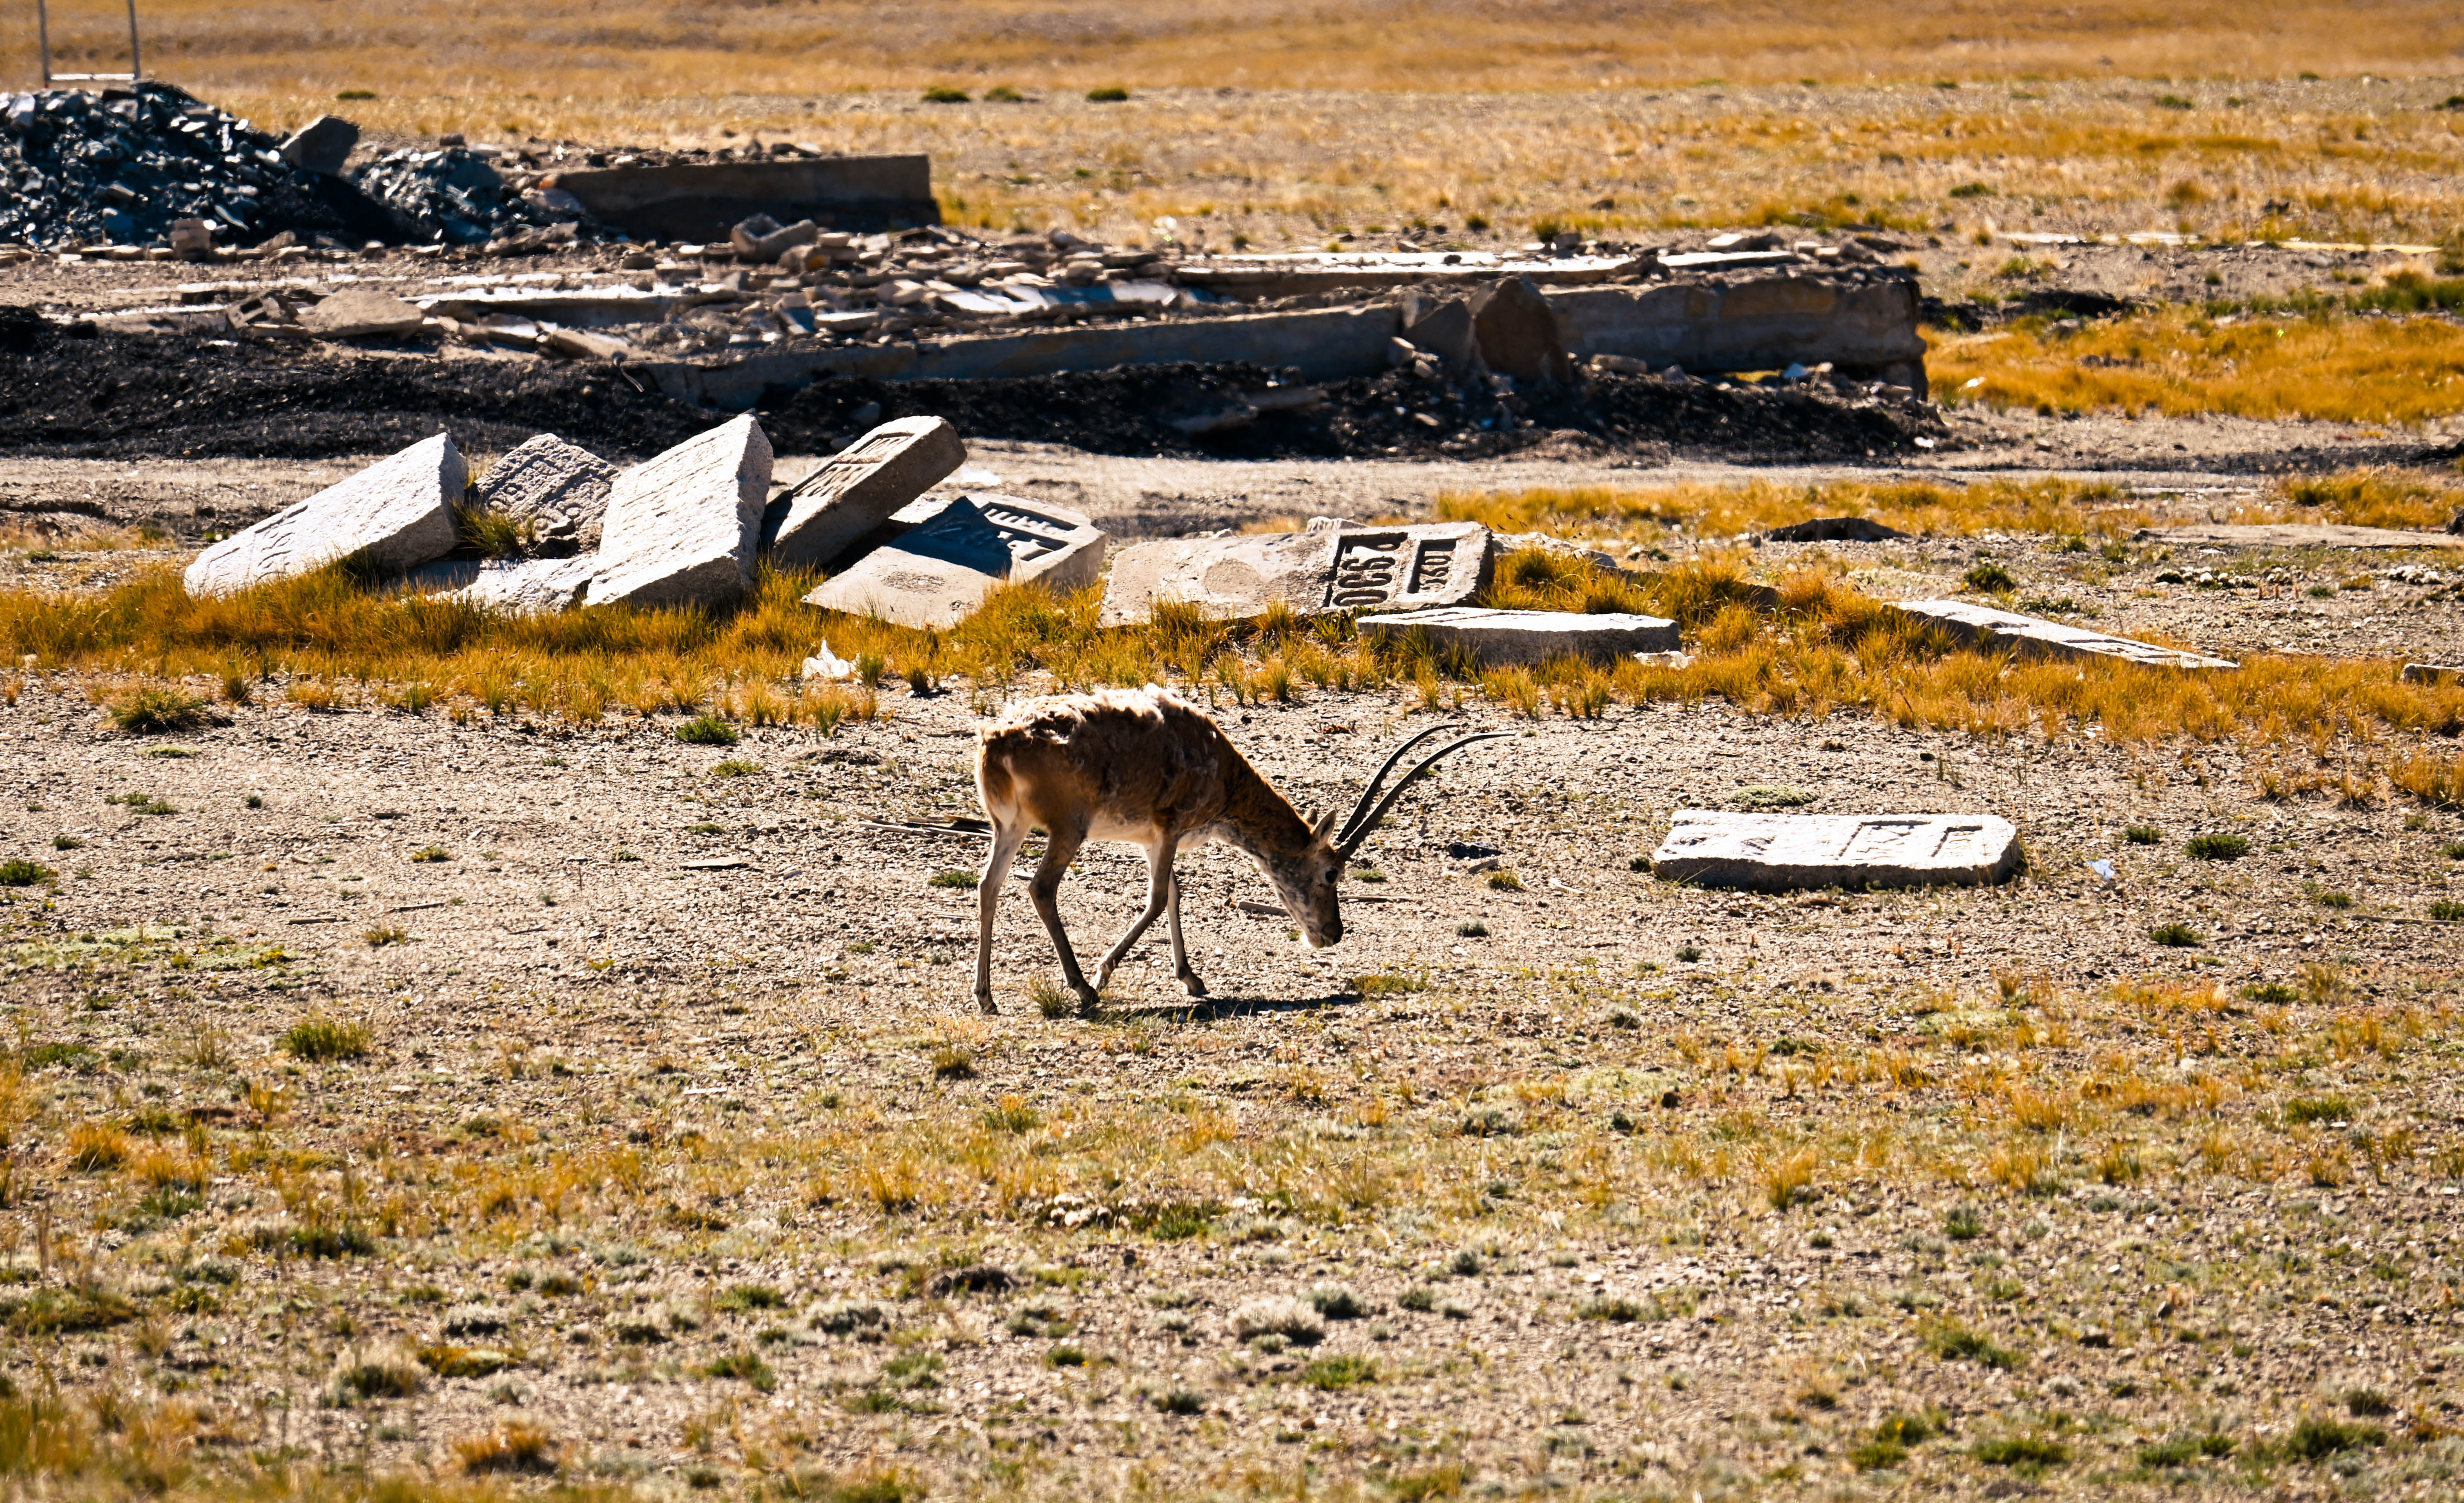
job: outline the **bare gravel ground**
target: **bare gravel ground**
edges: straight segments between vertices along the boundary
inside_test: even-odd
[[[973,845],[863,828],[970,810],[968,695],[886,695],[880,719],[687,747],[659,722],[587,727],[244,706],[179,745],[112,734],[72,685],[35,678],[0,716],[14,799],[0,843],[60,873],[0,907],[0,984],[19,1040],[7,1244],[11,1379],[194,1405],[191,1477],[225,1475],[242,1454],[432,1473],[505,1425],[533,1426],[566,1476],[661,1489],[899,1486],[938,1495],[1875,1495],[1930,1489],[2441,1496],[2454,1486],[2457,1446],[2455,932],[2427,917],[2450,888],[2452,815],[2255,799],[2233,753],[1976,743],[1847,714],[1800,721],[1671,705],[1545,721],[1454,763],[1365,850],[1339,950],[1302,951],[1262,883],[1222,852],[1187,864],[1193,952],[1215,995],[1195,1007],[1173,987],[1159,939],[1126,966],[1100,1019],[1043,1018],[1026,993],[1050,960],[1022,892],[1000,919],[1000,1017],[979,1018],[965,996],[974,894],[931,879],[981,859]],[[1685,890],[1631,870],[1674,809],[1782,784],[1812,792],[1811,811],[1992,810],[2020,825],[2033,869],[2000,890],[1771,897]],[[1407,718],[1388,695],[1332,695],[1225,713],[1260,767],[1305,803],[1342,800]],[[1132,853],[1098,848],[1063,892],[1082,953],[1104,944],[1143,882]],[[285,1031],[308,1016],[363,1025],[365,1053],[328,1061]],[[2243,860],[2189,860],[2185,836],[2243,832]]]

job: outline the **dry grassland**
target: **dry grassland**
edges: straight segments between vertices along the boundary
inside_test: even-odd
[[[1618,235],[1695,224],[1868,225],[1901,231],[2192,229],[2209,234],[2441,241],[2464,224],[2453,175],[2464,28],[2444,7],[2421,4],[2274,7],[2261,32],[2237,6],[2088,6],[2050,16],[1965,4],[1794,19],[1692,6],[1639,28],[1616,7],[1242,10],[1237,20],[1142,4],[1034,12],[993,7],[666,9],[582,7],[341,16],[326,7],[183,4],[148,10],[157,67],[266,124],[286,127],[336,107],[383,131],[645,145],[789,138],[839,151],[930,151],[949,217],[987,228],[1072,224],[1126,236],[1172,214],[1187,234],[1279,245],[1408,229],[1448,244],[1525,237],[1541,222]],[[923,104],[924,87],[963,87],[974,102]],[[1126,86],[1126,102],[1087,102],[1089,85]],[[0,39],[22,54],[28,20],[11,15]],[[1023,101],[983,101],[991,87],[1017,89]]]

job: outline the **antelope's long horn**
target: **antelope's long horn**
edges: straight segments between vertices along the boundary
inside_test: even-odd
[[[1426,729],[1399,745],[1385,763],[1368,783],[1355,805],[1338,828],[1337,844],[1349,840],[1354,832],[1363,815],[1377,796],[1380,785],[1385,778],[1411,749],[1431,737],[1444,733],[1449,728],[1441,722]]]
[[[1511,731],[1489,731],[1469,736],[1448,744],[1422,761],[1394,785],[1371,812],[1336,845],[1338,852],[1347,861],[1384,814],[1399,798],[1412,783],[1443,758],[1458,750],[1482,740],[1511,738],[1518,734]]]

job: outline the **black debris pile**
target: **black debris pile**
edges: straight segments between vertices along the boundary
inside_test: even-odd
[[[473,246],[524,238],[572,238],[574,219],[510,188],[488,160],[458,146],[433,151],[396,151],[366,165],[352,175],[359,189],[402,219],[420,242]]]
[[[288,230],[303,239],[321,233],[348,235],[353,229],[347,208],[336,208],[324,184],[283,160],[275,138],[171,85],[149,81],[99,93],[59,90],[11,95],[0,111],[0,174],[13,191],[0,194],[0,240],[56,250],[79,245],[165,245],[173,221],[189,217],[209,223],[219,243],[253,245]]]

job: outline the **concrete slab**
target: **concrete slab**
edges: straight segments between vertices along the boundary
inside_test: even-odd
[[[1471,305],[1479,349],[1486,367],[1529,385],[1569,385],[1573,380],[1573,365],[1561,321],[1548,299],[1530,280],[1517,275],[1482,290]]]
[[[599,564],[587,589],[589,603],[663,607],[728,604],[750,587],[761,512],[767,498],[773,454],[768,438],[748,414],[720,425],[617,476],[605,513]]]
[[[2464,668],[2453,665],[2420,663],[2407,663],[2402,671],[2402,680],[2406,682],[2437,686],[2464,682]]]
[[[1079,513],[1006,496],[978,495],[953,498],[907,533],[878,548],[803,598],[808,605],[920,628],[948,628],[974,611],[996,584],[1042,582],[1064,593],[1091,584],[1100,574],[1108,538]]]
[[[2214,546],[2273,547],[2327,547],[2375,550],[2415,548],[2464,548],[2464,535],[2338,524],[2276,523],[2272,524],[2208,524],[2160,529],[2140,529],[2133,540]]]
[[[298,313],[298,327],[320,339],[337,339],[399,336],[419,333],[426,320],[419,307],[390,295],[371,289],[344,287]]]
[[[762,520],[762,547],[781,567],[825,566],[964,463],[967,450],[947,419],[928,416],[896,420],[873,429],[768,504]]]
[[[306,572],[358,553],[382,573],[398,573],[441,557],[457,543],[452,509],[463,501],[468,467],[448,434],[438,433],[269,517],[204,551],[186,571],[185,584],[191,596],[222,595]]]
[[[2101,633],[1963,601],[1935,599],[1896,602],[1885,608],[1943,628],[1961,640],[1980,647],[2012,649],[2020,657],[2079,659],[2106,657],[2151,666],[2201,670],[2232,670],[2239,666],[2232,661]]]
[[[2023,861],[2015,829],[2009,822],[1994,816],[1924,814],[1846,816],[1742,813],[1681,808],[1652,859],[1655,875],[1706,886],[1769,891],[1833,887],[1853,888],[1992,884],[2014,874]]]
[[[640,237],[726,242],[734,226],[759,211],[784,223],[809,217],[826,229],[872,230],[893,222],[914,225],[939,224],[940,214],[931,186],[930,158],[921,154],[790,159],[577,170],[558,173],[545,184],[574,195],[597,219]]]
[[[512,561],[489,561],[481,564],[472,580],[450,597],[495,614],[525,615],[561,613],[583,603],[599,564],[596,557],[586,554],[574,557]]]
[[[1464,605],[1488,586],[1494,564],[1489,530],[1473,522],[1373,529],[1342,519],[1317,518],[1302,532],[1162,541],[1126,548],[1115,560],[1100,620],[1107,627],[1145,622],[1160,600],[1194,604],[1207,620],[1241,619],[1257,616],[1279,601],[1305,614],[1350,608],[1398,610]]]
[[[1920,376],[1926,346],[1917,331],[1919,295],[1913,275],[1896,270],[1793,268],[1689,276],[1651,285],[1547,289],[1543,294],[1563,323],[1567,345],[1582,358],[1603,353],[1642,359],[1657,369],[1674,364],[1691,372],[1756,370],[1829,363],[1847,372],[1905,383]]]
[[[553,434],[539,434],[509,451],[489,467],[474,489],[473,500],[479,508],[502,514],[525,525],[534,542],[572,542],[583,552],[598,548],[609,497],[618,467]]]
[[[328,115],[319,117],[298,129],[278,147],[279,153],[286,161],[307,172],[329,176],[340,176],[360,136],[360,128],[349,121]]]
[[[1627,613],[1581,613],[1458,608],[1360,617],[1357,624],[1364,635],[1380,638],[1423,630],[1440,653],[1463,648],[1487,666],[1532,664],[1571,655],[1604,661],[1623,654],[1675,652],[1679,645],[1679,630],[1672,620]]]

